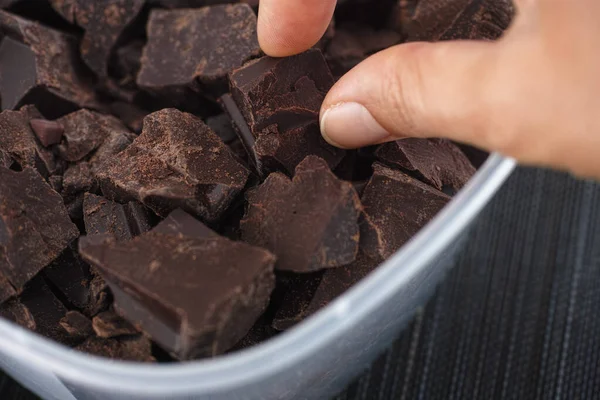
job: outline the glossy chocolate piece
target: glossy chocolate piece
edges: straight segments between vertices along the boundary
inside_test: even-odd
[[[339,180],[330,170],[325,161],[315,156],[309,156],[297,167],[293,181],[280,173],[272,173],[263,184],[247,193],[248,206],[246,214],[240,224],[243,240],[251,244],[268,249],[278,257],[276,268],[283,271],[308,272],[345,265],[354,261],[358,250],[359,238],[359,228],[358,219],[362,209],[359,199],[351,183]]]
[[[94,317],[92,322],[93,330],[99,338],[109,338],[122,336],[135,335],[139,333],[135,327],[112,310],[108,310],[98,314]]]
[[[274,283],[273,268],[275,257],[265,250],[240,242],[234,242],[218,236],[194,237],[158,233],[153,231],[137,237],[128,242],[116,242],[112,239],[100,236],[87,237],[80,241],[80,253],[102,271],[115,297],[115,306],[119,313],[140,328],[162,347],[178,359],[190,359],[202,356],[212,356],[226,351],[243,337],[266,308]]]
[[[60,196],[52,190],[39,174],[31,169],[26,169],[21,172],[15,172],[0,166],[0,273],[16,290],[20,289],[43,268],[52,262],[79,234],[75,225],[70,221]]]
[[[54,118],[81,107],[98,107],[95,95],[91,88],[90,81],[77,61],[77,45],[76,38],[35,22],[30,21],[4,11],[0,11],[0,30],[5,34],[0,45],[0,96],[3,110],[20,108],[20,105],[34,103],[45,117]]]
[[[449,202],[450,197],[439,191],[397,170],[391,169],[380,164],[374,164],[374,174],[365,189],[361,198],[364,209],[364,216],[361,225],[361,246],[366,256],[380,261],[388,258],[413,236],[443,208]]]
[[[391,166],[418,173],[424,181],[439,190],[448,187],[455,192],[461,189],[474,174],[476,170],[458,146],[445,139],[422,139],[410,138],[382,144],[376,151],[377,158]]]
[[[150,215],[141,204],[134,202],[130,202],[124,205],[90,193],[84,194],[83,209],[83,215],[86,231],[88,235],[102,234],[110,234],[120,241],[125,241],[150,230]]]
[[[96,356],[100,356],[118,360],[142,362],[154,362],[156,361],[151,352],[152,349],[150,340],[141,335],[138,336],[106,339],[93,336],[89,338],[84,342],[76,347],[76,350],[91,354]]]
[[[0,147],[0,151],[4,152],[5,156],[9,156],[14,160],[22,167],[36,168],[41,175],[48,176],[56,167],[54,156],[50,150],[44,148],[31,128],[30,123],[32,119],[41,117],[38,111],[32,106],[26,106],[18,111],[13,111],[7,110],[0,113]]]
[[[195,116],[172,109],[166,109],[152,114],[144,118],[144,130],[133,144],[103,165],[97,174],[103,194],[108,198],[124,202],[132,200],[140,201],[161,216],[166,216],[172,210],[180,208],[209,222],[214,222],[220,217],[240,191],[244,188],[249,172],[236,158],[216,134]]]
[[[219,114],[219,115],[212,117],[206,119],[206,123],[224,142],[228,144],[234,141],[237,137],[235,129],[233,127],[231,119],[227,114]]]
[[[320,107],[327,92],[333,84],[333,78],[321,52],[315,49],[296,56],[278,59],[267,57],[252,61],[230,74],[230,85],[232,97],[240,112],[235,111],[227,98],[223,99],[226,108],[237,127],[241,137],[258,171],[263,174],[284,168],[290,175],[298,163],[311,154],[322,157],[332,169],[339,163],[345,152],[326,143],[320,134],[318,123]],[[243,117],[249,129],[241,128],[242,123],[239,114]],[[252,136],[252,140],[247,134],[248,129]]]
[[[251,58],[260,54],[256,31],[256,15],[247,4],[229,4],[194,9],[172,10],[160,10],[156,9],[151,12],[147,28],[148,41],[143,53],[137,82],[140,87],[159,92],[166,88],[190,88],[197,91],[215,91],[217,95],[226,91],[226,79],[227,74]]]
[[[30,122],[31,128],[43,146],[48,147],[51,145],[60,143],[64,130],[64,129],[60,123],[43,119],[31,119]]]
[[[75,339],[83,340],[95,334],[92,327],[92,323],[88,317],[77,311],[68,311],[64,317],[60,320],[59,324],[67,333],[67,334]]]

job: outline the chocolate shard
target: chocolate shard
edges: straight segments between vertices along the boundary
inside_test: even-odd
[[[279,283],[280,279],[278,279],[278,287],[283,285],[284,294],[281,300],[281,304],[275,313],[271,326],[278,331],[283,331],[292,327],[303,320],[309,313],[309,307],[317,290],[320,286],[323,275],[329,272],[320,271],[319,272],[308,274],[295,274],[286,277],[286,281],[281,285]],[[346,268],[346,266],[332,269],[333,271]]]
[[[94,317],[92,322],[93,330],[99,338],[109,338],[122,336],[135,335],[140,334],[134,326],[114,312],[113,310],[108,310],[98,314]]]
[[[151,114],[144,119],[144,129],[141,135],[126,149],[104,164],[97,174],[103,194],[108,198],[123,202],[133,200],[140,201],[161,216],[166,216],[172,210],[180,208],[209,222],[217,221],[233,200],[244,187],[250,172],[241,164],[216,134],[197,117],[174,109],[166,109]]]
[[[395,167],[399,167],[405,170],[418,172],[425,182],[440,190],[448,186],[455,192],[461,189],[474,174],[476,170],[458,146],[445,139],[420,139],[410,138],[382,144],[376,151],[377,158]]]
[[[30,124],[33,131],[43,146],[48,147],[51,145],[60,143],[64,130],[60,123],[43,119],[31,119]]]
[[[64,127],[64,137],[58,148],[61,158],[70,162],[75,162],[88,159],[92,170],[124,149],[132,142],[135,137],[119,120],[114,117],[83,109],[67,115],[56,121]]]
[[[297,167],[293,181],[280,173],[273,173],[258,187],[247,194],[248,206],[246,214],[240,224],[242,239],[248,243],[266,248],[277,256],[276,268],[281,271],[308,272],[345,265],[354,261],[358,250],[359,240],[359,226],[358,221],[362,208],[358,197],[351,183],[339,180],[330,170],[325,161],[315,156],[309,156]]]
[[[112,234],[118,241],[125,241],[150,230],[150,215],[140,203],[133,202],[123,205],[90,193],[84,194],[83,210],[85,227],[88,235],[101,234]]]
[[[143,125],[143,120],[146,115],[148,115],[148,112],[132,104],[118,101],[110,104],[109,108],[111,113],[124,123],[128,128],[137,133],[141,133]]]
[[[216,95],[222,94],[227,88],[226,78],[227,74],[251,58],[259,55],[260,51],[256,31],[256,15],[247,4],[233,4],[229,5],[219,5],[197,9],[167,10],[155,10],[151,12],[147,28],[148,41],[142,56],[141,67],[137,80],[138,86],[159,93],[168,89],[190,89]]]
[[[170,235],[195,238],[217,237],[219,235],[189,214],[180,209],[177,209],[172,212],[154,228],[153,232]]]
[[[514,6],[511,0],[450,0],[438,1],[416,0],[401,0],[398,4],[395,14],[396,26],[409,41],[431,41],[464,39],[493,40],[499,38],[503,32],[510,24],[515,12]]]
[[[59,325],[67,332],[67,334],[75,339],[82,340],[94,335],[94,331],[92,327],[92,323],[88,317],[77,311],[68,311],[64,317],[59,321]]]
[[[104,339],[94,336],[90,337],[84,342],[74,349],[90,354],[118,360],[144,362],[154,362],[156,361],[151,352],[152,349],[150,340],[141,335],[133,337],[128,337]]]
[[[231,119],[227,114],[223,113],[216,116],[212,117],[206,119],[206,123],[223,141],[223,142],[228,144],[234,141],[237,137],[235,129],[233,127]]]
[[[322,54],[319,50],[313,49],[296,56],[278,59],[267,57],[252,61],[231,73],[229,78],[233,103],[226,96],[223,100],[227,110],[240,132],[240,139],[244,141],[252,160],[260,173],[267,173],[282,168],[291,173],[299,162],[307,155],[313,154],[325,159],[330,167],[334,168],[342,158],[345,152],[326,143],[321,136],[318,125],[318,116],[323,99],[333,84],[333,78]],[[252,138],[242,131],[240,113],[244,119]],[[272,162],[265,162],[263,158],[268,158]],[[235,111],[234,102],[239,110]]]
[[[265,309],[274,286],[273,266],[276,258],[268,251],[240,242],[234,242],[222,237],[211,235],[202,238],[159,233],[152,231],[125,242],[117,242],[109,237],[93,236],[80,240],[80,253],[101,270],[115,297],[115,307],[120,314],[141,329],[162,347],[175,357],[182,360],[219,354],[229,349],[245,335]]]
[[[388,258],[413,236],[443,208],[450,200],[449,196],[397,170],[391,169],[380,164],[374,164],[374,174],[365,189],[361,199],[364,209],[364,220],[361,226],[361,246],[366,256],[380,261]]]
[[[32,119],[41,117],[38,111],[32,106],[26,106],[18,111],[13,111],[7,110],[0,113],[0,146],[0,150],[17,162],[22,167],[36,168],[40,174],[46,177],[56,169],[56,163],[54,157],[51,151],[44,148],[37,138],[30,125]]]
[[[50,188],[38,173],[31,169],[26,169],[21,172],[15,172],[0,166],[0,273],[15,289],[20,289],[43,268],[52,262],[79,234],[75,225],[70,221],[60,196]]]
[[[22,104],[34,104],[47,118],[55,118],[81,107],[97,108],[98,104],[88,78],[77,63],[77,42],[75,38],[35,22],[30,21],[4,11],[0,11],[0,30],[4,34],[0,46],[0,96],[3,110],[19,108]]]
[[[83,192],[89,192],[94,186],[94,182],[89,163],[85,162],[79,162],[81,163],[73,164],[67,168],[63,176],[62,185],[63,186],[62,193],[64,197],[71,197]]]
[[[78,25],[86,31],[81,42],[80,50],[82,59],[92,71],[102,78],[107,77],[108,62],[117,42],[121,37],[124,31],[137,16],[144,4],[144,0],[110,0],[99,3],[94,1],[82,0],[50,0],[54,9],[70,22]]]
[[[45,269],[43,273],[46,278],[64,297],[71,305],[80,309],[87,309],[93,306],[89,286],[90,280],[93,279],[93,275],[88,264],[83,261],[75,249],[69,247],[53,262]]]

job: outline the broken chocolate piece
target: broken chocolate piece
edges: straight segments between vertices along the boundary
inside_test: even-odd
[[[44,270],[43,274],[54,287],[63,295],[67,302],[71,305],[80,309],[87,309],[93,306],[90,296],[89,283],[93,277],[89,265],[82,260],[75,249],[69,247],[53,262]]]
[[[144,50],[137,82],[140,87],[155,91],[167,88],[188,88],[199,90],[210,87],[217,97],[227,90],[226,75],[235,68],[239,67],[246,61],[260,53],[256,30],[256,16],[251,8],[245,4],[231,4],[194,9],[172,10],[152,10],[147,27],[148,42]]]
[[[84,197],[83,208],[85,227],[88,235],[101,234],[113,234],[118,241],[125,241],[150,230],[150,216],[141,204],[134,202],[122,205],[90,193],[86,193]]]
[[[137,133],[141,133],[143,125],[143,119],[149,113],[132,104],[123,102],[114,102],[109,106],[111,113],[121,120],[128,128]]]
[[[104,339],[94,336],[90,337],[84,342],[76,347],[76,350],[95,355],[118,360],[144,362],[154,362],[155,360],[151,353],[151,341],[140,335],[133,337],[128,337]]]
[[[66,331],[68,335],[76,339],[82,340],[91,336],[94,335],[94,331],[92,327],[92,323],[89,318],[77,311],[68,311],[64,317],[60,320],[59,325]]]
[[[339,180],[330,170],[325,161],[314,156],[309,156],[297,167],[293,181],[280,173],[272,173],[262,185],[248,192],[247,197],[249,203],[246,214],[240,225],[243,240],[251,244],[263,247],[273,252],[278,258],[276,266],[278,270],[298,272],[308,272],[345,265],[354,261],[358,250],[359,238],[358,220],[361,210],[360,201],[351,183]]]
[[[376,163],[374,167],[374,174],[365,189],[361,199],[364,209],[364,220],[361,226],[361,247],[367,256],[379,260],[387,259],[414,235],[438,213],[450,200],[449,196],[401,172]]]
[[[3,151],[18,163],[22,167],[36,168],[44,177],[48,176],[56,167],[55,159],[51,151],[44,148],[38,140],[30,125],[31,119],[42,117],[37,110],[32,106],[26,106],[18,111],[13,111],[7,110],[0,113],[0,147],[0,151]]]
[[[177,209],[170,213],[165,220],[161,222],[154,228],[153,232],[158,233],[184,237],[199,238],[216,237],[219,235],[189,214],[180,209]]]
[[[74,196],[80,193],[92,190],[94,183],[90,168],[89,163],[85,162],[79,162],[81,163],[74,164],[68,167],[63,176],[62,184],[63,188],[62,194],[66,197]]]
[[[121,336],[134,335],[139,333],[135,327],[111,310],[108,310],[100,313],[94,317],[92,322],[94,331],[98,337],[105,338],[109,338]]]
[[[398,2],[395,19],[397,29],[402,32],[408,41],[422,41],[453,40],[460,39],[493,40],[499,38],[505,29],[509,26],[515,11],[511,0],[454,0],[438,1],[416,0],[404,0]]]
[[[220,114],[217,116],[207,118],[206,123],[223,141],[223,142],[228,144],[234,141],[237,137],[236,133],[232,125],[231,118],[226,114]]]
[[[44,267],[52,262],[79,234],[75,225],[70,221],[60,196],[52,190],[37,172],[28,168],[19,173],[0,166],[0,273],[14,288],[19,289]]]
[[[265,173],[282,168],[291,173],[299,162],[307,155],[314,154],[326,160],[330,167],[334,168],[344,155],[344,151],[333,147],[323,140],[318,125],[318,117],[321,104],[327,92],[333,84],[333,78],[320,50],[310,50],[297,56],[279,59],[267,57],[252,61],[230,74],[230,86],[233,99],[249,128],[255,143],[247,135],[240,126],[242,122],[227,97],[223,97],[223,102],[237,127],[253,161],[259,172]]]
[[[117,242],[102,236],[90,236],[80,240],[80,253],[101,270],[115,297],[115,306],[120,314],[139,327],[176,358],[185,359],[215,355],[226,351],[243,337],[266,308],[274,284],[273,267],[276,258],[265,250],[243,243],[216,236],[208,236],[203,238],[163,234],[151,231],[126,242]]]
[[[4,35],[0,44],[0,96],[3,110],[19,108],[22,104],[34,104],[47,118],[55,118],[81,107],[97,108],[98,104],[88,79],[77,64],[77,51],[75,38],[35,22],[30,21],[4,11],[0,11],[0,29]]]
[[[58,122],[54,121],[50,121],[43,119],[31,119],[30,124],[33,131],[43,146],[48,147],[51,145],[60,143],[64,130],[64,128]]]
[[[276,312],[272,322],[272,327],[280,332],[288,329],[300,322],[308,315],[308,310],[314,295],[319,287],[323,275],[323,271],[318,272],[309,274],[294,274],[288,277],[282,285],[285,292],[281,301],[281,305]],[[344,266],[332,270],[342,269],[347,268]],[[281,280],[278,275],[278,282]],[[278,283],[278,289],[281,284]]]
[[[425,182],[440,190],[447,186],[455,192],[461,189],[474,174],[476,170],[458,147],[448,140],[442,139],[423,139],[410,138],[384,144],[379,147],[375,154],[381,160],[393,166],[402,168],[408,171],[417,171],[422,177]]]
[[[147,116],[144,120],[144,129],[141,135],[126,149],[105,163],[97,173],[102,191],[106,197],[120,201],[138,200],[160,215],[165,216],[174,209],[180,208],[209,222],[213,222],[218,219],[245,185],[249,172],[236,158],[216,134],[197,117],[174,109],[166,109]]]

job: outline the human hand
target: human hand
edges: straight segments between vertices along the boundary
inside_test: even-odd
[[[598,0],[516,0],[518,11],[513,24],[502,38],[497,42],[457,41],[430,43],[411,43],[395,46],[370,57],[339,80],[326,97],[321,110],[321,126],[324,137],[331,143],[348,149],[409,137],[445,137],[511,156],[523,163],[551,166],[569,170],[579,175],[600,177],[600,39],[600,26],[597,22],[600,6]],[[325,31],[335,9],[335,0],[261,0],[258,30],[259,40],[264,51],[272,56],[287,56],[306,50],[317,42]]]

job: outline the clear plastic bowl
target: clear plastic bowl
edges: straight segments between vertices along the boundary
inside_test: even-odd
[[[416,310],[425,303],[452,264],[453,258],[463,244],[469,225],[497,191],[514,168],[514,161],[493,154],[468,184],[443,211],[398,252],[350,290],[323,309],[294,328],[258,346],[216,358],[185,363],[154,365],[113,361],[80,353],[41,337],[0,318],[0,367],[25,386],[43,398],[60,400],[79,399],[212,399],[325,399],[336,393],[369,365],[394,339],[411,318]]]

